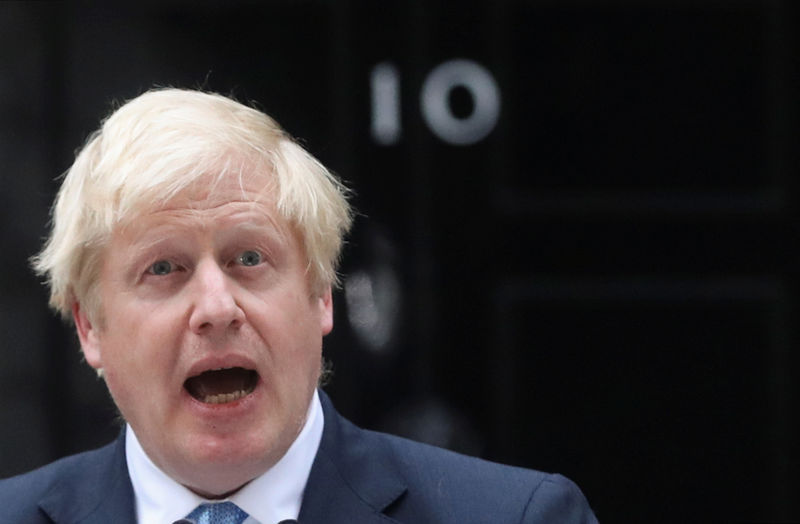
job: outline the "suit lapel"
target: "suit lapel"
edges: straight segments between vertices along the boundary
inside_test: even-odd
[[[111,444],[96,451],[80,456],[61,479],[44,496],[39,503],[40,508],[57,524],[135,524],[135,512],[133,498],[133,490],[129,478],[125,456],[124,430],[119,438]]]
[[[311,470],[298,520],[303,524],[351,524],[355,522],[367,524],[396,522],[384,513],[385,509],[400,499],[406,493],[406,484],[395,466],[395,458],[379,438],[368,432],[357,428],[336,412],[327,396],[320,391],[324,415],[324,429],[320,447]]]

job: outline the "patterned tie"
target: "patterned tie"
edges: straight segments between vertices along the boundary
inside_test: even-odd
[[[242,524],[249,515],[231,502],[223,502],[221,503],[205,503],[200,505],[187,516],[187,519],[198,524]]]

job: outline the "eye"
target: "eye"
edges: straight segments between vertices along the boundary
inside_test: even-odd
[[[159,260],[153,264],[148,268],[148,272],[154,275],[161,276],[166,275],[170,273],[175,269],[172,263],[166,260]]]
[[[245,266],[255,266],[261,263],[262,260],[262,256],[258,251],[248,250],[243,252],[237,257],[236,261],[241,264]]]

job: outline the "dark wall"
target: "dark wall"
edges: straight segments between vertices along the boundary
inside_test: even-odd
[[[0,321],[5,340],[0,359],[0,476],[14,474],[113,438],[119,427],[102,383],[81,360],[74,334],[46,309],[46,293],[26,265],[46,231],[48,205],[75,151],[112,106],[153,86],[202,87],[258,103],[353,187],[360,215],[344,259],[345,287],[336,296],[336,326],[324,349],[335,368],[328,390],[341,410],[361,425],[392,431],[491,459],[563,473],[580,484],[602,521],[749,520],[798,519],[797,344],[798,83],[797,5],[780,1],[543,2],[380,2],[356,1],[192,2],[173,0],[126,7],[45,2],[0,4],[0,237],[3,246]]]

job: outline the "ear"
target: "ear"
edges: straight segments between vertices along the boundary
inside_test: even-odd
[[[320,309],[320,323],[322,336],[324,336],[331,332],[333,327],[333,308],[331,287],[327,286],[324,292],[319,295],[318,299],[318,306]]]
[[[82,350],[87,363],[95,369],[102,369],[102,364],[101,351],[98,332],[92,323],[85,311],[81,308],[80,303],[76,301],[72,306],[72,312]]]

